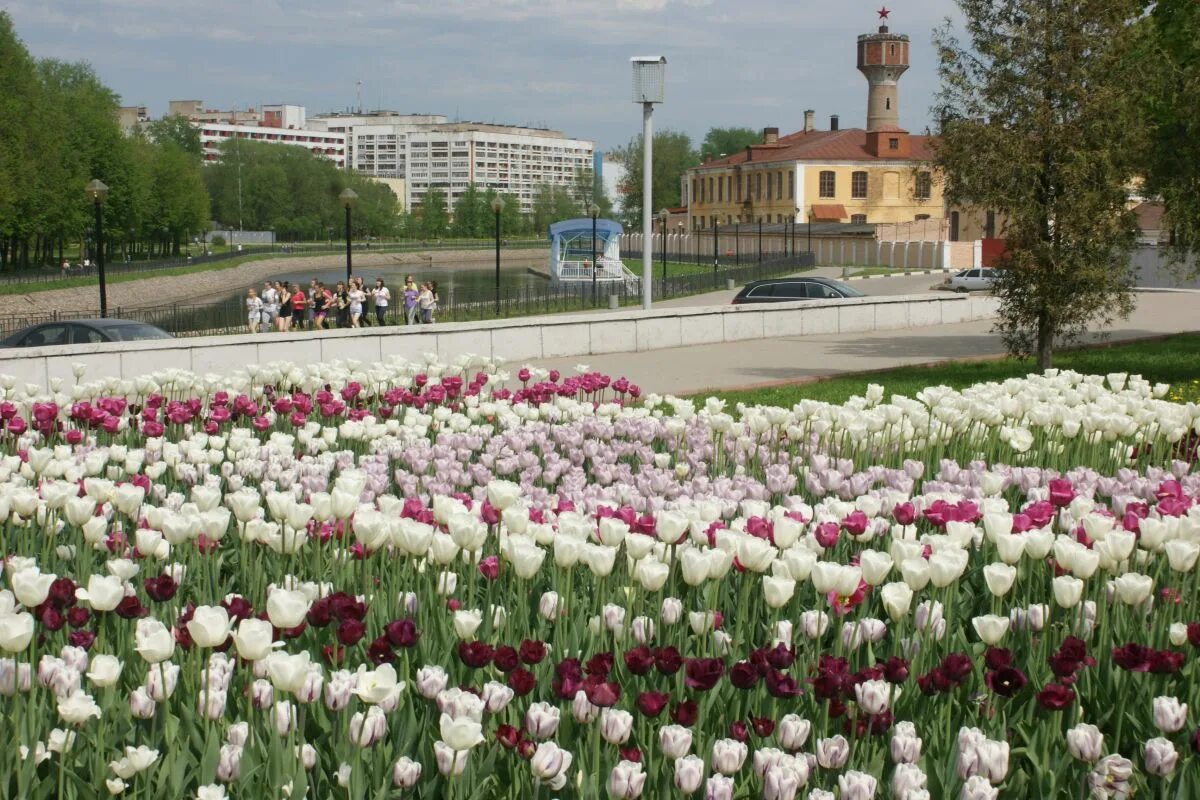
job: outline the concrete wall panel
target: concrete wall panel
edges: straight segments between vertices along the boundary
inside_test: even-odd
[[[636,322],[637,351],[664,349],[678,347],[683,343],[680,318],[676,316],[642,319]]]
[[[492,353],[496,356],[511,360],[523,360],[539,358],[543,357],[543,345],[542,341],[547,329],[537,326],[522,326],[520,327],[507,327],[494,329],[491,334],[492,344]]]
[[[587,323],[565,324],[557,323],[552,325],[542,326],[541,333],[542,351],[545,358],[574,356],[591,352],[591,325]],[[532,331],[536,331],[536,327],[531,326]]]
[[[765,313],[781,313],[777,311],[760,311],[756,306],[753,310],[740,310],[733,313],[724,313],[724,341],[728,342],[764,338],[764,326],[763,319]]]
[[[601,322],[594,322],[589,325],[590,330],[591,354],[601,354],[627,352],[634,352],[637,348],[637,322],[629,319],[612,319]]]

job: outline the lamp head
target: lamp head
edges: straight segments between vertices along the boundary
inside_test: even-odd
[[[494,197],[490,204],[492,210],[494,214],[500,214],[504,207],[504,201],[499,197]]]
[[[346,208],[352,208],[358,198],[357,194],[352,188],[347,187],[340,193],[338,197],[342,204]]]
[[[102,202],[106,199],[109,189],[103,182],[98,179],[93,179],[85,186],[85,193],[89,200],[93,202]]]

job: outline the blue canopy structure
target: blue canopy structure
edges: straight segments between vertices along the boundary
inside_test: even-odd
[[[622,226],[613,220],[597,219],[594,224],[596,242],[592,240],[593,220],[589,217],[559,221],[549,226],[549,236],[551,244],[549,270],[552,282],[602,282],[623,281],[637,278],[620,261],[620,237],[623,231]]]

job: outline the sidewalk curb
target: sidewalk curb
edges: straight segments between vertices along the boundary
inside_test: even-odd
[[[931,269],[929,270],[923,270],[901,271],[875,275],[855,276],[850,276],[840,280],[852,281],[859,280],[868,280],[878,278],[885,278],[909,276],[930,275],[951,275],[955,271],[949,270]]]

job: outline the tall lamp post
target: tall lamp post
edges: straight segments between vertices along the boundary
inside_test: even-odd
[[[344,207],[345,211],[345,234],[346,256],[346,279],[349,285],[352,269],[351,221],[352,208],[358,196],[351,188],[347,187],[339,194],[339,199]]]
[[[713,229],[713,267],[714,287],[716,287],[718,279],[719,251],[718,236],[719,238],[719,225],[715,216],[714,218]]]
[[[596,250],[597,220],[599,209],[595,203],[590,203],[587,209],[589,215],[592,221],[591,256],[592,286],[593,305],[597,305],[597,278],[598,268]]]
[[[659,211],[659,217],[662,235],[662,248],[661,269],[663,286],[661,291],[665,295],[665,286],[667,267],[667,225],[669,217],[669,212],[665,207]]]
[[[85,188],[86,196],[92,201],[94,209],[95,238],[96,244],[96,256],[99,284],[100,318],[107,317],[107,301],[105,271],[105,258],[102,219],[102,204],[108,194],[108,187],[98,179],[92,179]]]
[[[633,101],[643,105],[643,187],[642,210],[643,278],[642,282],[643,308],[649,311],[652,301],[652,219],[650,210],[652,206],[652,124],[653,104],[664,102],[665,67],[667,58],[658,56],[632,58],[633,72]]]
[[[495,226],[495,312],[497,317],[499,317],[500,311],[500,247],[501,243],[500,236],[500,216],[504,205],[503,200],[499,197],[494,197],[491,202],[491,208],[494,214]]]

